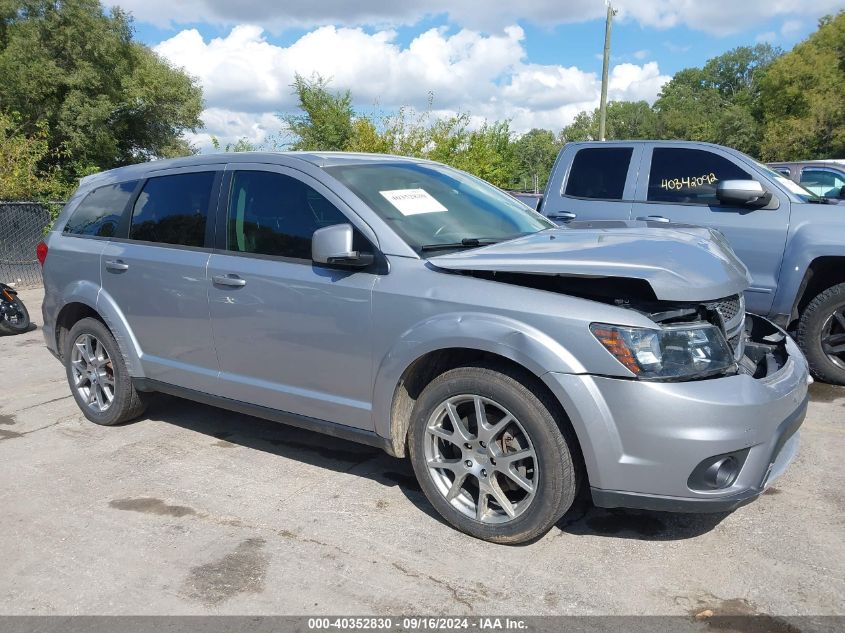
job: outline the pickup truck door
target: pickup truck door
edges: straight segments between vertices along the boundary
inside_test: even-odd
[[[791,201],[749,165],[738,160],[728,152],[712,147],[688,147],[654,144],[646,147],[632,214],[634,218],[664,218],[668,221],[710,227],[720,230],[727,238],[734,250],[750,271],[753,281],[746,295],[747,309],[753,313],[767,314],[771,307],[777,285],[789,224]],[[773,194],[772,201],[764,208],[737,207],[721,205],[716,197],[716,188],[718,180],[759,180],[764,188]]]
[[[608,142],[600,146],[571,143],[564,146],[554,165],[541,210],[548,217],[559,224],[575,220],[628,220],[631,213],[642,151],[642,145]]]

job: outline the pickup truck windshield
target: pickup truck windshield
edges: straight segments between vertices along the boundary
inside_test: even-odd
[[[395,230],[397,234],[419,253],[431,252],[439,254],[452,249],[471,248],[510,239],[556,226],[544,217],[495,187],[475,177],[441,165],[420,163],[398,162],[332,166],[324,169],[351,190]]]
[[[803,202],[817,202],[821,201],[820,197],[805,188],[799,184],[786,177],[782,174],[773,170],[767,166],[754,160],[757,167],[773,180],[784,187]]]

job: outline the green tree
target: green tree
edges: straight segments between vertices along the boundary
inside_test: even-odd
[[[330,81],[315,73],[308,79],[296,73],[293,86],[302,114],[289,114],[280,116],[296,139],[291,145],[291,149],[313,151],[335,151],[347,149],[353,141],[354,132],[352,100],[350,92],[332,93],[328,88]]]
[[[524,134],[513,143],[513,149],[518,169],[515,180],[516,187],[523,189],[531,189],[535,192],[539,192],[545,186],[560,146],[554,134],[548,130],[535,128]]]
[[[679,71],[663,88],[654,108],[657,113],[657,134],[660,138],[694,140],[718,143],[730,146],[753,155],[759,155],[763,129],[760,124],[761,102],[761,85],[767,69],[782,54],[781,50],[768,44],[758,44],[752,47],[739,47],[711,59],[701,68],[689,68]]]
[[[199,117],[202,107],[201,90],[194,79],[174,68],[148,48],[133,41],[131,19],[117,8],[105,15],[98,0],[0,0],[0,111],[19,118],[22,132],[27,136],[45,130],[49,150],[42,159],[42,167],[59,166],[67,183],[86,173],[149,159],[189,153],[193,150],[181,136],[185,131],[197,129],[201,124]]]
[[[42,126],[29,136],[21,133],[19,123],[13,118],[0,113],[0,200],[58,200],[64,198],[69,192],[53,167],[50,171],[44,171],[41,164],[50,152],[46,129]]]
[[[222,152],[242,152],[257,151],[259,147],[244,137],[239,138],[236,142],[223,145],[216,136],[212,135],[211,138],[211,144],[215,151]]]
[[[764,131],[762,143],[762,157],[768,160],[791,160],[813,158],[839,158],[845,155],[845,11],[822,19],[818,30],[788,53],[773,63],[767,71],[761,85],[761,106]]]
[[[629,102],[623,101],[610,101],[607,107],[606,132],[606,138],[610,140],[639,139],[649,139],[657,137],[657,115],[646,101]],[[561,143],[575,141],[598,140],[599,134],[599,109],[597,108],[591,112],[583,111],[577,115],[572,123],[561,131],[560,138]]]

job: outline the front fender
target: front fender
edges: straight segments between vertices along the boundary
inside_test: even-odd
[[[842,222],[835,224],[803,222],[797,226],[787,242],[778,286],[771,312],[771,316],[781,321],[785,318],[788,323],[794,308],[797,304],[806,274],[813,261],[822,257],[841,257],[845,260],[845,246],[840,237],[843,230]]]
[[[391,409],[395,390],[406,369],[416,360],[428,353],[440,350],[459,348],[489,352],[512,360],[538,376],[553,371],[564,373],[584,373],[586,368],[558,341],[538,330],[519,321],[498,315],[483,313],[450,313],[436,316],[418,323],[406,331],[382,358],[376,374],[373,398],[373,410],[375,430],[382,437],[391,438]]]

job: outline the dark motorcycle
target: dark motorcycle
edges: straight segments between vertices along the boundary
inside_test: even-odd
[[[15,334],[27,331],[30,325],[30,318],[27,310],[23,303],[17,295],[17,291],[10,286],[0,283],[0,334]]]

